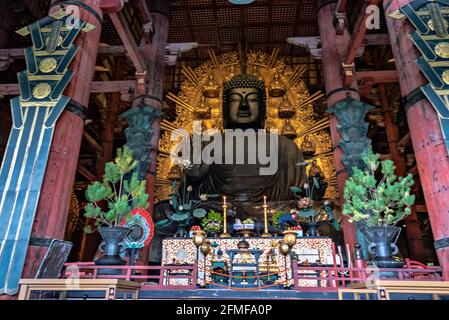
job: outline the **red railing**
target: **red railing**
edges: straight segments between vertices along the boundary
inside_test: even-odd
[[[384,274],[389,273],[388,280],[411,280],[442,281],[441,267],[431,267],[406,259],[406,264],[404,268],[380,268],[376,269],[368,268],[344,267],[335,264],[330,266],[314,265],[309,265],[294,263],[292,265],[289,284],[293,284],[292,289],[296,291],[321,292],[336,292],[339,287],[345,287],[353,283],[368,282],[377,279],[382,279]],[[107,278],[114,278],[142,282],[142,290],[193,290],[197,288],[198,278],[198,264],[173,266],[96,266],[93,262],[85,263],[66,263],[63,278],[74,277],[94,279]],[[98,275],[98,269],[117,269],[122,271],[122,275]],[[177,279],[181,280],[182,284],[177,283]],[[261,288],[253,288],[257,290]]]
[[[64,271],[63,278],[78,277],[82,279],[97,279],[106,278],[123,279],[129,281],[133,281],[142,282],[142,290],[192,290],[197,288],[198,269],[196,263],[191,265],[169,266],[98,266],[91,262],[87,263],[80,262],[76,263],[66,263]],[[105,270],[121,270],[121,275],[104,275],[98,274],[98,269]],[[176,284],[178,278],[184,283],[182,284]]]
[[[404,268],[361,268],[333,266],[320,266],[293,264],[292,268],[293,288],[296,291],[326,291],[333,292],[337,291],[339,287],[345,287],[352,283],[363,283],[385,278],[385,275],[388,274],[388,280],[407,280],[443,281],[441,274],[441,268],[437,267],[429,267],[412,263],[409,260]]]

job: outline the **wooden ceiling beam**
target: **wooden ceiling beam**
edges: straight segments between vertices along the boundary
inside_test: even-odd
[[[83,134],[83,136],[91,147],[95,149],[95,150],[101,154],[103,154],[103,149],[100,145],[95,139],[94,137],[90,135],[87,131],[84,131]]]
[[[78,173],[84,177],[90,182],[96,181],[97,179],[97,177],[85,167],[83,165],[79,164],[77,169]]]
[[[410,132],[408,132],[404,135],[405,136],[401,138],[398,143],[398,147],[403,148],[409,144],[411,140]]]
[[[382,70],[378,71],[360,71],[356,72],[357,78],[360,81],[366,81],[379,84],[380,83],[396,83],[399,81],[398,74],[396,70]]]
[[[353,63],[358,49],[363,43],[366,34],[367,28],[367,19],[371,16],[371,12],[367,12],[367,8],[371,5],[377,5],[379,2],[379,0],[365,0],[363,5],[361,9],[361,13],[353,30],[349,47],[348,54],[344,62],[347,66]]]
[[[353,66],[357,53],[358,49],[362,46],[365,36],[367,29],[367,21],[371,14],[367,9],[369,5],[377,5],[380,0],[365,0],[363,5],[361,9],[361,13],[353,30],[354,30],[352,34],[350,44],[349,43],[348,53],[344,61],[343,66]],[[353,79],[353,72],[344,72],[344,83],[347,87],[352,83]]]
[[[100,5],[101,10],[102,8],[103,13],[107,14],[114,13],[118,12],[123,9],[124,3],[124,1],[122,0],[101,0]]]
[[[242,7],[249,8],[250,10],[254,10],[257,8],[265,8],[269,7],[271,2],[262,2],[256,1],[254,4],[242,6],[238,6],[229,2],[227,3],[217,3],[217,9],[228,9],[230,8],[235,9],[244,8]],[[186,1],[187,5],[183,2],[180,2],[181,5],[178,6],[174,5],[171,6],[171,11],[182,11],[186,9],[193,10],[191,11],[198,10],[210,9],[211,8],[204,5],[188,5],[188,1]],[[287,5],[296,6],[297,4],[297,0],[275,0],[276,5],[289,6]]]
[[[269,26],[265,20],[261,20],[258,22],[249,22],[245,23],[245,27],[256,28],[256,27],[265,28]],[[294,27],[295,25],[292,21],[291,23],[284,21],[285,22],[279,21],[272,21],[271,26],[278,27],[284,27],[289,26]],[[210,24],[204,24],[200,25],[193,25],[196,30],[204,29],[206,33],[210,29],[214,29],[214,25]],[[301,26],[310,27],[317,27],[316,20],[301,20]],[[239,28],[239,24],[227,24],[221,25],[217,23],[218,27],[221,29],[232,29]],[[183,32],[185,30],[186,26],[170,26],[170,33],[174,33],[177,31]]]
[[[336,8],[336,12],[339,13],[345,13],[346,9],[346,6],[347,0],[338,0],[338,2]]]
[[[142,56],[131,32],[125,18],[124,18],[122,13],[110,13],[109,16],[120,38],[126,49],[126,51],[137,73],[141,74],[145,74],[147,71],[147,69]]]
[[[390,45],[390,38],[389,34],[385,33],[386,34],[365,34],[364,40],[364,44],[365,46],[378,45]]]
[[[133,92],[136,88],[136,80],[121,80],[119,81],[96,81],[92,82],[91,87],[90,93],[115,92],[120,92],[124,93],[129,92]],[[14,83],[10,83],[8,84],[0,84],[0,95],[7,96],[15,96],[20,94],[19,88],[18,84]]]

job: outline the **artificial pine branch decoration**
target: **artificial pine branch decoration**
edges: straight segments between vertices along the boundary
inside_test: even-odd
[[[347,180],[344,191],[344,197],[346,201],[343,207],[343,214],[350,217],[350,222],[361,222],[368,226],[382,226],[393,225],[412,213],[410,207],[414,204],[415,196],[410,194],[411,188],[414,183],[413,177],[410,173],[405,177],[396,178],[395,171],[396,168],[391,160],[379,161],[380,154],[374,154],[370,146],[368,151],[362,158],[366,166],[364,171],[354,167],[352,176]],[[382,177],[378,182],[376,179],[375,174],[380,165]]]
[[[137,165],[138,161],[133,160],[132,151],[126,146],[122,149],[118,149],[115,161],[106,163],[105,170],[105,174],[102,182],[97,181],[88,186],[86,193],[86,198],[89,202],[86,206],[84,216],[95,220],[95,228],[104,225],[111,227],[120,226],[121,222],[129,220],[131,216],[131,210],[135,208],[144,208],[148,206],[148,195],[145,191],[146,185],[146,180],[139,181],[137,172],[132,173],[131,178],[126,181],[125,176],[133,170]],[[98,203],[104,201],[107,203],[108,211],[104,211]],[[86,234],[92,232],[92,228],[88,225],[85,229]]]

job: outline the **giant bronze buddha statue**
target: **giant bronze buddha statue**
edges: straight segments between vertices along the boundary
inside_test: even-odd
[[[243,149],[241,144],[237,143],[237,139],[232,138],[232,150],[229,145],[223,146],[223,160],[219,163],[194,165],[192,169],[187,171],[188,181],[202,193],[213,193],[227,196],[231,203],[241,208],[247,207],[262,201],[264,195],[272,202],[287,201],[295,198],[289,188],[293,186],[301,186],[306,180],[306,175],[304,167],[298,164],[303,162],[303,155],[294,142],[280,135],[274,135],[266,134],[266,155],[270,155],[270,160],[277,161],[277,168],[268,174],[261,174],[261,168],[267,168],[268,164],[261,164],[258,158],[253,155],[256,150],[246,139]],[[240,133],[244,138],[250,130],[257,135],[257,139],[262,138],[264,125],[266,109],[266,96],[264,82],[252,75],[242,74],[234,77],[225,83],[223,91],[223,115],[224,133],[221,140],[223,144],[228,141],[226,136],[231,134],[237,137]],[[234,155],[244,155],[244,162],[228,164],[225,160],[226,154],[232,151]],[[277,150],[269,150],[276,144],[272,143],[273,135],[277,143]],[[250,157],[256,157],[257,161],[250,162]]]
[[[208,164],[195,164],[185,172],[188,184],[194,192],[193,198],[199,199],[201,194],[212,194],[227,196],[228,205],[228,230],[232,230],[233,218],[245,219],[250,217],[255,221],[257,230],[263,230],[263,196],[267,196],[269,208],[275,210],[288,210],[296,206],[296,197],[290,190],[290,186],[302,186],[307,179],[302,153],[294,142],[276,133],[267,136],[266,143],[266,155],[271,154],[271,160],[277,160],[276,170],[267,174],[261,174],[261,169],[267,168],[268,164],[262,164],[257,157],[256,163],[248,161],[254,150],[248,143],[244,143],[244,148],[238,147],[237,141],[233,139],[231,145],[234,157],[244,155],[244,162],[229,164],[225,159],[230,150],[226,142],[226,134],[239,132],[244,135],[250,131],[254,131],[258,139],[264,134],[263,130],[265,125],[266,97],[264,82],[253,76],[244,74],[235,76],[224,85],[223,94],[223,115],[224,133],[219,133],[223,147],[222,161]],[[176,231],[176,224],[170,224],[164,227],[156,228],[156,232],[151,245],[150,260],[156,262],[161,260],[161,241],[163,237],[172,236]],[[159,221],[169,218],[173,213],[173,202],[161,201],[155,206],[154,219]],[[201,207],[207,210],[211,209],[222,211],[221,197],[211,198],[203,202]],[[274,134],[277,142],[277,150],[270,150]]]

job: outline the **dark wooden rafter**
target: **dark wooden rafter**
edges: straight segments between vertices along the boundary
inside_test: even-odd
[[[151,35],[153,31],[152,20],[151,16],[146,0],[135,0],[134,2],[141,16],[143,25],[142,28],[142,39],[145,43],[149,43],[151,38]]]
[[[217,0],[213,0],[212,2],[214,19],[215,21],[214,27],[217,34],[217,48],[220,52],[221,50],[221,44],[220,33],[220,29],[218,23],[218,13],[217,4]]]
[[[399,79],[398,80],[398,75],[396,70],[380,70],[378,71],[360,71],[356,72],[357,76],[359,80],[366,80],[370,79],[375,83],[397,83]]]
[[[190,35],[191,40],[195,39],[195,36],[194,29],[190,12],[192,12],[189,10],[191,10],[189,6],[188,10],[186,7],[186,13],[188,20],[188,28]],[[199,56],[197,50],[195,50],[195,57],[196,61],[199,61]]]
[[[97,181],[97,177],[89,170],[83,165],[78,163],[77,172],[85,178],[90,182],[92,182]]]
[[[136,70],[136,76],[138,84],[138,90],[141,94],[145,94],[145,87],[147,71],[146,65],[132,34],[130,30],[127,22],[122,13],[111,13],[109,15],[113,24],[123,43],[126,49],[128,55],[133,65]]]
[[[107,14],[114,13],[118,12],[123,8],[124,2],[123,0],[101,0],[101,2],[100,6],[103,12],[103,13]]]
[[[269,5],[268,20],[268,28],[266,36],[266,41],[267,47],[269,43],[270,44],[271,37],[270,30],[272,30],[273,16],[273,0],[272,0]],[[271,49],[267,48],[266,49],[267,52]]]
[[[293,27],[293,33],[294,35],[299,34],[299,27],[301,7],[303,4],[303,0],[301,0],[297,2],[296,14]],[[294,47],[293,45],[292,47],[291,45],[289,54],[291,58],[291,61],[293,57]],[[290,63],[291,67],[293,64],[294,63]]]
[[[346,10],[346,6],[347,0],[338,0],[338,2],[336,8],[336,13],[344,13]]]
[[[130,93],[136,90],[136,81],[132,80],[121,80],[117,81],[96,81],[92,82],[90,91],[91,93],[114,92]],[[14,83],[10,83],[8,84],[0,84],[0,95],[7,96],[15,95],[19,95],[20,93],[18,84]]]
[[[363,5],[361,9],[361,12],[352,33],[351,40],[349,45],[348,52],[343,64],[344,72],[344,83],[347,87],[353,82],[354,72],[354,62],[358,49],[362,46],[365,36],[367,29],[367,19],[371,16],[367,11],[368,6],[373,5],[377,5],[380,0],[365,0]]]
[[[95,138],[90,135],[87,131],[84,131],[83,134],[84,139],[85,139],[92,148],[97,152],[101,154],[103,153],[103,149],[100,145],[96,140]]]

